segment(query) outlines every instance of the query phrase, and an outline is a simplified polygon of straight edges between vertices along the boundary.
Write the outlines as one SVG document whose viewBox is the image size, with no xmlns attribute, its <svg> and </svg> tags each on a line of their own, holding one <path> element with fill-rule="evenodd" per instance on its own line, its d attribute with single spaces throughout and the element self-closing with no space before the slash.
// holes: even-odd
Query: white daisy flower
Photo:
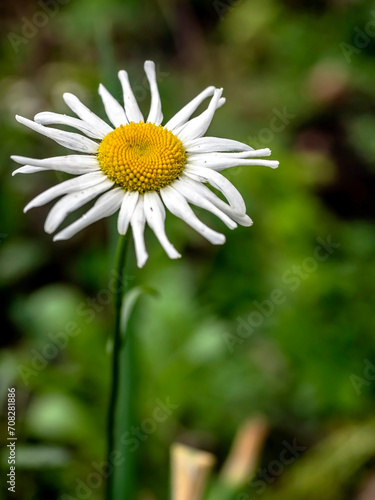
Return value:
<svg viewBox="0 0 375 500">
<path fill-rule="evenodd" d="M 204 136 L 217 109 L 223 105 L 222 89 L 208 87 L 183 108 L 164 125 L 154 63 L 146 60 L 144 67 L 151 88 L 151 103 L 147 121 L 143 117 L 129 83 L 127 71 L 120 71 L 118 75 L 123 89 L 124 107 L 100 84 L 99 91 L 111 126 L 93 113 L 74 95 L 65 92 L 63 99 L 78 118 L 51 112 L 38 112 L 33 121 L 20 116 L 15 117 L 21 123 L 71 150 L 82 153 L 43 159 L 12 156 L 13 161 L 23 165 L 12 173 L 31 173 L 49 170 L 60 171 L 78 176 L 60 183 L 37 196 L 25 207 L 24 211 L 41 206 L 60 197 L 49 213 L 45 222 L 45 231 L 53 234 L 69 214 L 97 197 L 96 202 L 83 216 L 54 235 L 54 241 L 68 239 L 92 223 L 119 211 L 117 223 L 119 233 L 123 236 L 131 225 L 138 267 L 143 267 L 148 257 L 144 237 L 146 223 L 152 230 L 169 257 L 175 259 L 181 256 L 168 239 L 165 232 L 166 207 L 171 213 L 180 218 L 213 244 L 224 244 L 225 236 L 208 227 L 195 215 L 190 204 L 212 212 L 231 229 L 240 225 L 249 226 L 253 223 L 247 215 L 244 201 L 238 190 L 219 172 L 227 168 L 242 165 L 264 165 L 276 169 L 278 162 L 255 158 L 271 155 L 269 149 L 254 150 L 246 144 L 229 139 Z M 190 117 L 207 97 L 211 99 L 206 110 L 196 117 Z M 81 133 L 63 131 L 45 125 L 66 125 L 74 128 Z M 220 191 L 226 199 L 227 204 L 210 189 L 207 184 Z"/>
</svg>

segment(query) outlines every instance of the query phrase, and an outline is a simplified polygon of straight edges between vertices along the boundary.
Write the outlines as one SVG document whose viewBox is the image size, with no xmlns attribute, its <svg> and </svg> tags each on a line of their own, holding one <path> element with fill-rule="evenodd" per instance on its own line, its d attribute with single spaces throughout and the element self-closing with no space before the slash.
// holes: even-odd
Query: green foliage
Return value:
<svg viewBox="0 0 375 500">
<path fill-rule="evenodd" d="M 150 100 L 141 65 L 146 58 L 156 60 L 164 114 L 167 119 L 206 85 L 223 86 L 227 104 L 216 113 L 209 134 L 241 140 L 255 147 L 270 147 L 281 166 L 275 172 L 262 167 L 237 167 L 226 174 L 243 195 L 255 226 L 229 232 L 219 221 L 200 210 L 199 216 L 228 237 L 224 247 L 213 247 L 171 215 L 167 215 L 167 233 L 184 258 L 170 262 L 150 231 L 146 236 L 150 259 L 143 271 L 136 270 L 132 256 L 128 284 L 158 290 L 158 297 L 142 301 L 132 325 L 137 333 L 138 388 L 137 412 L 140 424 L 151 417 L 160 402 L 170 401 L 176 408 L 139 443 L 141 484 L 145 499 L 151 490 L 159 499 L 168 497 L 168 448 L 177 439 L 214 452 L 222 464 L 238 426 L 250 416 L 261 413 L 270 421 L 271 431 L 258 467 L 265 468 L 278 457 L 284 441 L 296 439 L 307 447 L 306 452 L 270 482 L 262 495 L 250 486 L 234 498 L 353 500 L 373 469 L 375 427 L 369 417 L 375 410 L 375 357 L 373 300 L 375 292 L 373 185 L 374 179 L 375 39 L 372 35 L 359 47 L 354 28 L 364 31 L 372 18 L 369 2 L 302 2 L 267 0 L 229 2 L 152 2 L 85 0 L 63 4 L 37 33 L 15 47 L 8 35 L 2 39 L 0 64 L 2 101 L 0 105 L 1 165 L 0 287 L 3 310 L 0 401 L 5 412 L 7 387 L 17 387 L 18 483 L 20 500 L 77 496 L 76 489 L 104 460 L 110 360 L 105 346 L 113 326 L 109 298 L 116 234 L 105 222 L 97 223 L 66 243 L 53 243 L 42 227 L 49 207 L 22 214 L 23 206 L 34 196 L 64 178 L 53 173 L 11 177 L 10 153 L 40 158 L 62 154 L 62 148 L 18 126 L 13 117 L 17 113 L 30 117 L 43 109 L 67 113 L 61 96 L 66 90 L 78 94 L 98 115 L 105 116 L 96 89 L 100 80 L 120 99 L 122 94 L 115 75 L 120 68 L 128 69 L 142 109 L 147 110 Z M 24 18 L 30 20 L 41 7 L 31 2 L 19 9 L 5 2 L 1 23 L 5 33 L 23 36 Z M 91 500 L 103 499 L 103 482 L 91 491 Z M 6 420 L 0 421 L 0 433 L 5 433 Z M 7 469 L 1 454 L 1 475 Z"/>
</svg>

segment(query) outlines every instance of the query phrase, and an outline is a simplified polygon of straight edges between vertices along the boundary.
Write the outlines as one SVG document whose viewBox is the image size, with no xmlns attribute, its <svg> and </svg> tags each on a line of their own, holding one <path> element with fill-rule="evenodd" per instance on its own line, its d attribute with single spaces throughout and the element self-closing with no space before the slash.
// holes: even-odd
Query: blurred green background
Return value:
<svg viewBox="0 0 375 500">
<path fill-rule="evenodd" d="M 17 124 L 15 113 L 31 118 L 44 109 L 69 114 L 61 96 L 65 90 L 77 94 L 94 112 L 105 117 L 97 90 L 100 81 L 121 100 L 117 71 L 126 68 L 142 110 L 149 109 L 149 90 L 143 70 L 144 59 L 155 60 L 165 120 L 208 85 L 223 86 L 227 104 L 217 112 L 208 134 L 240 140 L 256 148 L 270 147 L 281 168 L 275 171 L 262 167 L 238 167 L 225 173 L 243 195 L 255 226 L 229 232 L 217 219 L 200 211 L 201 218 L 228 237 L 224 247 L 214 247 L 169 214 L 166 231 L 184 258 L 170 262 L 150 231 L 146 233 L 150 259 L 143 271 L 136 270 L 133 255 L 127 278 L 130 285 L 145 284 L 156 288 L 161 296 L 142 299 L 134 321 L 137 337 L 138 418 L 141 423 L 150 418 L 161 400 L 177 407 L 143 439 L 138 439 L 140 499 L 166 499 L 169 479 L 169 446 L 177 440 L 216 454 L 218 471 L 242 422 L 262 414 L 270 428 L 254 475 L 250 475 L 233 498 L 356 500 L 374 499 L 375 429 L 372 417 L 375 406 L 374 224 L 375 92 L 375 8 L 373 3 L 350 0 L 156 1 L 84 0 L 1 1 L 0 89 L 1 175 L 0 275 L 2 319 L 0 367 L 2 420 L 0 430 L 6 436 L 6 387 L 17 387 L 17 491 L 11 498 L 25 500 L 80 498 L 76 490 L 105 458 L 105 424 L 109 387 L 110 362 L 105 343 L 113 325 L 108 291 L 112 276 L 116 237 L 114 221 L 99 221 L 67 242 L 53 243 L 42 227 L 50 205 L 23 215 L 23 206 L 33 197 L 66 177 L 52 172 L 12 177 L 11 153 L 39 158 L 64 154 L 65 149 Z M 306 450 L 277 472 L 271 464 L 279 459 L 286 443 L 295 442 Z M 1 495 L 6 498 L 7 451 L 2 450 Z M 90 489 L 91 500 L 103 499 L 102 483 Z M 269 479 L 260 479 L 265 469 Z"/>
</svg>

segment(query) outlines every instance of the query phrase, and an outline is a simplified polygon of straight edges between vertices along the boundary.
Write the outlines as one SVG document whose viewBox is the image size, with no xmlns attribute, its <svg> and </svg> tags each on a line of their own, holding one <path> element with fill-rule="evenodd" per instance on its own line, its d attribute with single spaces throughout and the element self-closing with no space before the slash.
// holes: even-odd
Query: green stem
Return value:
<svg viewBox="0 0 375 500">
<path fill-rule="evenodd" d="M 108 465 L 110 472 L 107 483 L 107 500 L 116 500 L 115 494 L 117 498 L 130 498 L 123 492 L 121 497 L 116 495 L 116 485 L 118 477 L 129 476 L 129 473 L 124 475 L 124 470 L 118 470 L 121 468 L 127 469 L 130 464 L 125 460 L 124 464 L 120 465 L 119 453 L 120 454 L 118 441 L 121 435 L 121 430 L 130 425 L 130 410 L 129 405 L 125 402 L 129 400 L 128 394 L 130 389 L 129 383 L 131 367 L 126 363 L 125 367 L 121 367 L 124 354 L 128 349 L 125 347 L 130 343 L 124 341 L 124 332 L 121 331 L 121 313 L 125 291 L 125 263 L 128 239 L 124 236 L 120 236 L 116 257 L 115 272 L 116 270 L 119 285 L 113 293 L 113 299 L 115 316 L 114 333 L 112 349 L 112 381 L 108 415 L 107 429 L 108 449 Z M 121 402 L 126 404 L 126 409 L 121 409 L 122 419 L 119 418 L 119 404 L 123 387 L 121 382 L 124 380 L 125 384 L 126 400 Z"/>
</svg>

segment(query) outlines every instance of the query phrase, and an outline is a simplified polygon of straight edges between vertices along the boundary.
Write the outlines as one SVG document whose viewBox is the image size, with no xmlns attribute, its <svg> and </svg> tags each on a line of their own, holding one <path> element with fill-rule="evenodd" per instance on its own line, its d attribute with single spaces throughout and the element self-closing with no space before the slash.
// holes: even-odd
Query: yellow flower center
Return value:
<svg viewBox="0 0 375 500">
<path fill-rule="evenodd" d="M 98 148 L 98 159 L 101 168 L 108 178 L 127 191 L 137 191 L 141 193 L 152 191 L 157 191 L 170 184 L 177 179 L 182 172 L 186 163 L 186 152 L 181 141 L 171 132 L 156 124 L 140 122 L 136 123 L 132 122 L 127 125 L 119 127 L 105 136 Z"/>
</svg>

